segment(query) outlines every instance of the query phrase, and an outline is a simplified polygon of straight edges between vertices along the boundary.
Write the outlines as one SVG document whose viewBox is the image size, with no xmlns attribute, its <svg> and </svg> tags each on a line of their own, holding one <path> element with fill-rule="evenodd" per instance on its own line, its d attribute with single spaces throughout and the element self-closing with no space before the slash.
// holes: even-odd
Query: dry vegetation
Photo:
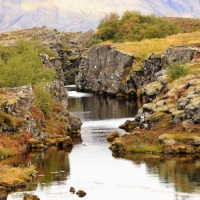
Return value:
<svg viewBox="0 0 200 200">
<path fill-rule="evenodd" d="M 165 51 L 169 46 L 178 45 L 185 45 L 199 43 L 200 39 L 200 32 L 195 32 L 191 33 L 180 33 L 176 35 L 169 36 L 165 38 L 155 39 L 145 39 L 139 42 L 131 42 L 115 43 L 108 41 L 104 42 L 103 44 L 111 46 L 124 53 L 127 53 L 137 58 L 135 59 L 141 60 L 147 57 L 149 54 L 153 53 L 157 53 L 161 54 L 165 52 Z"/>
<path fill-rule="evenodd" d="M 183 33 L 189 32 L 200 31 L 200 18 L 190 18 L 174 17 L 168 17 L 164 18 L 166 19 L 178 25 L 179 25 L 179 26 L 181 30 L 181 32 L 185 32 Z"/>
<path fill-rule="evenodd" d="M 31 166 L 26 168 L 12 167 L 5 165 L 0 165 L 0 186 L 4 187 L 5 188 L 19 187 L 23 185 L 24 186 L 26 186 L 26 182 L 29 182 L 33 180 L 36 176 L 36 172 L 34 166 Z"/>
</svg>

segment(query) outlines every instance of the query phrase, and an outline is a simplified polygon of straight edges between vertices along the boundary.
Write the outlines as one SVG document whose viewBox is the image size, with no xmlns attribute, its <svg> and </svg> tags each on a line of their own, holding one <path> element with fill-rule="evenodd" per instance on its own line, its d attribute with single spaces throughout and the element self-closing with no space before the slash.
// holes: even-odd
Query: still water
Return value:
<svg viewBox="0 0 200 200">
<path fill-rule="evenodd" d="M 75 146 L 71 152 L 67 152 L 53 148 L 41 153 L 31 153 L 15 160 L 16 165 L 20 164 L 25 165 L 34 164 L 38 171 L 39 176 L 37 185 L 30 187 L 30 192 L 39 196 L 41 200 L 75 200 L 80 198 L 78 196 L 69 192 L 69 189 L 72 185 L 76 190 L 83 189 L 88 194 L 83 198 L 86 200 L 104 200 L 108 199 L 119 200 L 131 200 L 135 199 L 142 200 L 150 199 L 155 200 L 200 200 L 200 158 L 194 156 L 185 157 L 181 156 L 177 157 L 165 157 L 157 155 L 133 155 L 123 159 L 113 157 L 106 139 L 106 135 L 117 129 L 119 125 L 128 119 L 132 119 L 137 112 L 137 108 L 134 102 L 88 94 L 70 91 L 69 107 L 72 113 L 83 120 L 82 131 L 81 130 L 83 142 Z M 8 200 L 23 200 L 23 192 L 18 192 L 9 195 Z M 123 130 L 119 131 L 123 134 Z"/>
</svg>

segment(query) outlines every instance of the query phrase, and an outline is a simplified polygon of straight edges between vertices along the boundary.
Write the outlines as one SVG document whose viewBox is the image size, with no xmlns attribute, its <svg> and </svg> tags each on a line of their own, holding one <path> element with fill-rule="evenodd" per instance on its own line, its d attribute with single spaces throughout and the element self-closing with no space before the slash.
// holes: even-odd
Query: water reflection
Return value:
<svg viewBox="0 0 200 200">
<path fill-rule="evenodd" d="M 77 116 L 78 116 L 83 120 L 96 120 L 111 119 L 120 118 L 131 117 L 135 116 L 135 115 L 137 111 L 137 102 L 130 100 L 119 99 L 117 100 L 114 98 L 106 96 L 94 95 L 92 96 L 85 96 L 81 98 L 70 98 L 68 104 L 71 112 L 72 112 Z"/>
<path fill-rule="evenodd" d="M 20 166 L 28 166 L 33 165 L 35 166 L 37 171 L 38 171 L 38 183 L 42 183 L 42 187 L 43 186 L 51 185 L 52 182 L 57 181 L 61 181 L 66 180 L 70 172 L 69 153 L 63 150 L 59 150 L 55 147 L 52 147 L 47 150 L 43 152 L 32 152 L 21 156 L 5 159 L 7 160 L 2 161 L 3 164 L 11 164 L 15 166 L 15 167 Z"/>
<path fill-rule="evenodd" d="M 144 199 L 163 200 L 195 200 L 199 199 L 200 189 L 200 157 L 195 156 L 183 157 L 169 157 L 154 155 L 133 155 L 129 156 L 125 159 L 119 159 L 112 157 L 112 152 L 108 149 L 109 145 L 106 140 L 106 135 L 111 132 L 117 129 L 120 124 L 133 117 L 137 111 L 136 103 L 131 101 L 117 100 L 113 98 L 93 95 L 82 93 L 68 93 L 74 97 L 69 99 L 69 107 L 72 113 L 84 121 L 81 132 L 83 141 L 80 145 L 75 145 L 71 153 L 61 150 L 57 151 L 55 147 L 44 152 L 36 153 L 31 153 L 22 157 L 20 162 L 15 159 L 15 165 L 27 165 L 34 164 L 39 173 L 39 177 L 37 186 L 34 191 L 42 200 L 79 199 L 76 195 L 71 194 L 69 191 L 70 186 L 74 186 L 77 189 L 84 189 L 87 193 L 84 200 L 93 200 L 112 199 L 119 200 L 123 199 L 128 200 L 137 199 L 146 200 Z M 23 199 L 21 193 L 9 195 L 8 200 L 19 200 Z M 11 159 L 6 161 L 11 164 Z"/>
<path fill-rule="evenodd" d="M 142 155 L 130 155 L 125 158 L 132 160 L 134 164 L 140 165 L 143 163 L 145 163 L 148 174 L 153 174 L 159 177 L 160 183 L 166 185 L 173 184 L 175 189 L 177 192 L 186 193 L 199 193 L 200 191 L 200 157 L 198 156 L 164 156 Z"/>
<path fill-rule="evenodd" d="M 68 154 L 66 151 L 62 150 L 58 150 L 54 147 L 53 147 L 48 150 L 44 152 L 34 154 L 32 158 L 32 163 L 35 165 L 38 172 L 39 179 L 37 180 L 42 183 L 43 183 L 43 185 L 51 184 L 54 181 L 59 181 L 66 180 L 67 177 L 70 173 L 70 166 Z"/>
</svg>

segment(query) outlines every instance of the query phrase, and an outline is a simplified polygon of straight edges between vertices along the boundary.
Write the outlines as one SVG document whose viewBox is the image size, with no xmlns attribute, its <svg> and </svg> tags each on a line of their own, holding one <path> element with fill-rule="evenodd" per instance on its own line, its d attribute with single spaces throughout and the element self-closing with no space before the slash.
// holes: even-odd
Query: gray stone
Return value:
<svg viewBox="0 0 200 200">
<path fill-rule="evenodd" d="M 111 48 L 107 46 L 102 46 L 98 45 L 91 48 L 91 49 L 89 53 L 88 58 L 83 60 L 82 61 L 79 68 L 79 73 L 77 77 L 76 78 L 76 85 L 79 90 L 91 91 L 97 93 L 105 93 L 109 94 L 114 95 L 121 91 L 121 80 L 124 75 L 125 71 L 126 68 L 131 67 L 132 67 L 133 63 L 133 57 L 129 55 L 124 54 Z"/>
</svg>

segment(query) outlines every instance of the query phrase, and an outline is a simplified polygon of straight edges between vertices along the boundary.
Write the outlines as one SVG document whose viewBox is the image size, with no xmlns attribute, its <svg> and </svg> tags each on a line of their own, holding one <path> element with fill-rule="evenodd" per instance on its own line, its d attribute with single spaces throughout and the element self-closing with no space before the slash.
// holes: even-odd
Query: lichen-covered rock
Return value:
<svg viewBox="0 0 200 200">
<path fill-rule="evenodd" d="M 157 81 L 150 83 L 144 86 L 142 89 L 143 102 L 152 102 L 153 98 L 154 100 L 156 96 L 160 93 L 161 93 L 162 88 L 163 90 L 163 84 L 162 86 L 161 82 Z"/>
<path fill-rule="evenodd" d="M 31 149 L 45 149 L 45 146 L 42 140 L 34 138 L 31 138 L 29 141 L 29 143 L 28 148 Z"/>
<path fill-rule="evenodd" d="M 165 62 L 165 57 L 159 54 L 152 53 L 151 55 L 146 58 L 143 62 L 142 75 L 143 76 L 142 85 L 148 84 L 149 83 L 154 82 L 156 81 L 158 77 L 156 76 L 155 75 L 163 69 L 163 66 Z"/>
<path fill-rule="evenodd" d="M 83 60 L 82 61 L 79 68 L 79 73 L 77 77 L 76 78 L 76 85 L 79 90 L 91 91 L 97 93 L 106 93 L 111 95 L 115 95 L 119 92 L 121 91 L 121 80 L 124 75 L 125 71 L 125 69 L 132 66 L 133 64 L 133 57 L 129 55 L 124 54 L 111 48 L 107 46 L 102 46 L 98 45 L 91 48 L 91 49 L 89 53 L 88 58 Z"/>
<path fill-rule="evenodd" d="M 4 112 L 4 117 L 7 113 L 7 118 L 9 117 L 11 122 L 12 121 L 14 122 L 12 123 L 5 123 L 5 121 L 0 122 L 1 130 L 4 132 L 9 131 L 13 132 L 20 131 L 19 129 L 12 129 L 12 125 L 17 124 L 15 123 L 21 119 L 21 126 L 23 122 L 23 126 L 25 130 L 26 131 L 30 132 L 37 129 L 35 121 L 32 116 L 30 112 L 31 107 L 35 99 L 35 96 L 34 96 L 32 87 L 29 85 L 30 86 L 25 86 L 14 88 L 1 88 L 0 91 L 1 95 L 0 100 L 0 110 Z"/>
<path fill-rule="evenodd" d="M 61 81 L 55 81 L 53 82 L 47 83 L 47 88 L 49 88 L 50 92 L 56 100 L 64 106 L 64 108 L 67 108 L 68 104 L 68 94 L 67 90 L 64 86 L 64 83 Z"/>
<path fill-rule="evenodd" d="M 169 47 L 166 51 L 166 59 L 167 63 L 174 62 L 178 62 L 185 63 L 190 61 L 195 58 L 195 57 L 200 51 L 199 45 L 195 45 L 196 44 L 187 46 L 180 45 L 182 46 L 177 46 Z"/>
<path fill-rule="evenodd" d="M 0 110 L 1 110 L 8 114 L 12 114 L 11 113 L 16 116 L 20 116 L 22 115 L 29 110 L 35 98 L 34 96 L 32 87 L 29 85 L 30 86 L 25 86 L 14 88 L 1 88 L 0 91 L 1 95 L 2 93 L 2 98 L 0 104 Z"/>
<path fill-rule="evenodd" d="M 71 147 L 73 146 L 73 142 L 71 138 L 68 136 L 64 136 L 62 137 L 56 138 L 56 142 L 57 146 L 64 148 Z"/>
<path fill-rule="evenodd" d="M 125 123 L 120 125 L 119 128 L 123 129 L 128 132 L 129 132 L 134 129 L 140 125 L 139 122 L 135 121 L 136 120 L 130 121 L 132 120 L 127 120 Z"/>
<path fill-rule="evenodd" d="M 70 116 L 67 118 L 67 122 L 69 125 L 69 133 L 70 137 L 75 138 L 73 137 L 80 138 L 81 138 L 80 132 L 82 123 L 80 119 L 81 118 L 73 117 L 75 116 Z"/>
<path fill-rule="evenodd" d="M 199 153 L 200 151 L 200 137 L 195 135 L 177 134 L 164 134 L 158 137 L 159 141 L 163 144 L 163 153 L 168 154 L 179 154 L 183 153 L 190 154 Z"/>
<path fill-rule="evenodd" d="M 117 137 L 114 141 L 113 143 L 112 141 L 110 148 L 112 152 L 113 156 L 114 156 L 116 157 L 125 155 L 127 152 L 125 148 L 125 147 L 124 143 L 119 139 Z"/>
<path fill-rule="evenodd" d="M 112 133 L 107 135 L 107 141 L 109 142 L 113 142 L 118 136 L 119 138 L 119 133 L 116 131 L 115 131 Z"/>
</svg>

